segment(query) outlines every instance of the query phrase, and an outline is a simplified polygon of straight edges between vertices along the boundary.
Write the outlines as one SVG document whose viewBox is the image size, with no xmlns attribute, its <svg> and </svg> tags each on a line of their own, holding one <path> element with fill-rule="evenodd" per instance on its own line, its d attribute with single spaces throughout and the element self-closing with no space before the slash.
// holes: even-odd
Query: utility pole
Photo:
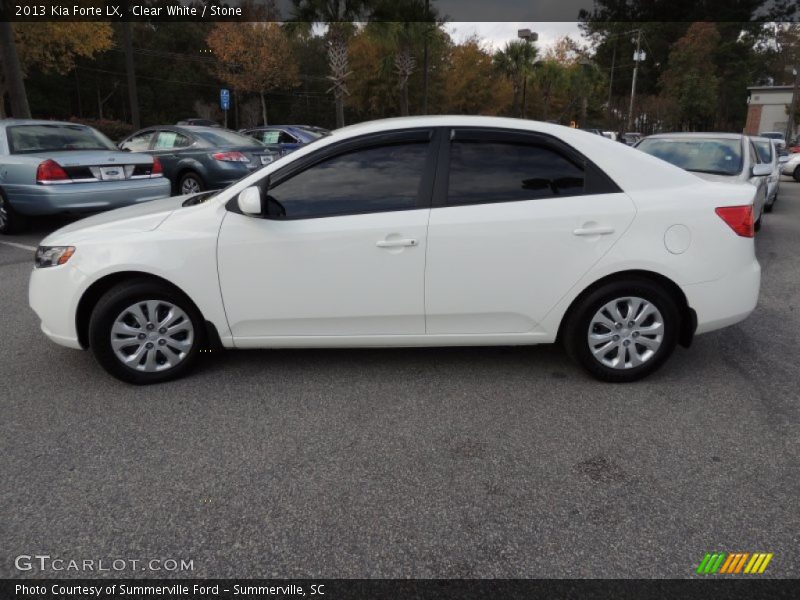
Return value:
<svg viewBox="0 0 800 600">
<path fill-rule="evenodd" d="M 0 57 L 9 93 L 11 108 L 11 116 L 18 118 L 30 118 L 31 115 L 14 37 L 14 33 L 10 22 L 0 22 Z M 2 96 L 0 96 L 0 102 L 4 102 Z"/>
<path fill-rule="evenodd" d="M 534 32 L 529 29 L 520 29 L 518 32 L 518 38 L 524 40 L 527 46 L 532 42 L 538 41 L 538 33 Z M 523 81 L 523 89 L 521 113 L 521 118 L 526 119 L 526 107 L 527 101 L 526 97 L 527 93 L 527 81 L 528 79 L 527 66 L 526 64 Z"/>
<path fill-rule="evenodd" d="M 788 146 L 794 139 L 796 131 L 796 116 L 798 97 L 798 89 L 800 81 L 800 65 L 796 65 L 792 70 L 794 77 L 793 93 L 789 112 L 785 137 Z"/>
<path fill-rule="evenodd" d="M 428 115 L 428 96 L 429 60 L 428 38 L 429 30 L 428 20 L 429 14 L 429 0 L 425 0 L 425 7 L 424 24 L 425 22 L 424 39 L 423 78 L 423 100 L 422 115 Z"/>
<path fill-rule="evenodd" d="M 634 57 L 634 67 L 631 92 L 628 115 L 626 129 L 628 132 L 631 130 L 633 118 L 633 112 L 637 79 L 638 74 L 639 62 L 642 60 L 641 55 L 641 29 L 636 30 L 637 35 L 636 40 L 636 51 Z"/>
<path fill-rule="evenodd" d="M 612 109 L 612 104 L 613 82 L 614 78 L 615 64 L 617 45 L 617 40 L 615 39 L 612 55 L 612 59 L 610 75 L 609 82 L 609 90 L 607 106 L 607 111 L 610 116 Z"/>
<path fill-rule="evenodd" d="M 136 130 L 140 128 L 140 122 L 137 87 L 136 83 L 131 31 L 131 24 L 127 21 L 122 21 L 122 27 L 124 48 L 129 98 L 131 113 L 131 123 Z"/>
</svg>

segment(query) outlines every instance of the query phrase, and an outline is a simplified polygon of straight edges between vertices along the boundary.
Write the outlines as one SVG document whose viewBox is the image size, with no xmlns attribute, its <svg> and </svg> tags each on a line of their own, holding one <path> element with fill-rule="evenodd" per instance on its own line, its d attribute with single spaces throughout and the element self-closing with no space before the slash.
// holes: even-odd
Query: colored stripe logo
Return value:
<svg viewBox="0 0 800 600">
<path fill-rule="evenodd" d="M 744 552 L 734 553 L 714 552 L 716 553 L 706 553 L 704 557 L 697 568 L 696 573 L 705 575 L 712 574 L 760 574 L 764 573 L 773 556 L 773 553 L 748 553 Z"/>
</svg>

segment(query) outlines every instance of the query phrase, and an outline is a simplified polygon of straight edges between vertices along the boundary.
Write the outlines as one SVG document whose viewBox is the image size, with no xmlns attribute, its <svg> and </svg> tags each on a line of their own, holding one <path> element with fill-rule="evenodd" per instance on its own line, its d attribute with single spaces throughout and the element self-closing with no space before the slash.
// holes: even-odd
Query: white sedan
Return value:
<svg viewBox="0 0 800 600">
<path fill-rule="evenodd" d="M 602 137 L 557 125 L 512 119 L 455 116 L 409 118 L 370 122 L 342 129 L 274 162 L 222 191 L 155 201 L 78 221 L 46 237 L 37 253 L 28 295 L 46 336 L 67 347 L 91 349 L 99 363 L 115 377 L 137 384 L 161 382 L 184 374 L 208 346 L 231 348 L 523 345 L 562 341 L 570 355 L 598 379 L 615 382 L 637 381 L 663 364 L 678 343 L 688 347 L 694 335 L 734 324 L 749 316 L 759 298 L 760 268 L 754 254 L 752 188 L 705 181 L 664 161 Z"/>
</svg>

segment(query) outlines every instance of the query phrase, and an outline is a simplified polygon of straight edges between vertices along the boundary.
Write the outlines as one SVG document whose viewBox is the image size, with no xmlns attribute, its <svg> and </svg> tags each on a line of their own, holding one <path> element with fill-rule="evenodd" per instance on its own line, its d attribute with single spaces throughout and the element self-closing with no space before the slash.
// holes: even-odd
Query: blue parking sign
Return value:
<svg viewBox="0 0 800 600">
<path fill-rule="evenodd" d="M 220 91 L 220 106 L 222 110 L 229 110 L 230 106 L 230 90 L 223 88 Z"/>
</svg>

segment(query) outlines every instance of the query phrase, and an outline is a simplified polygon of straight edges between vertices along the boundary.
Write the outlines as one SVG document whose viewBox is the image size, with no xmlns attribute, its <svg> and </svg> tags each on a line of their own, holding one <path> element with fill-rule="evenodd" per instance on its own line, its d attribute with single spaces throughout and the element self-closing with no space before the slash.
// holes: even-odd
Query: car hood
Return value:
<svg viewBox="0 0 800 600">
<path fill-rule="evenodd" d="M 183 196 L 177 196 L 160 199 L 105 212 L 72 223 L 52 233 L 40 245 L 59 245 L 72 244 L 80 239 L 98 232 L 128 233 L 151 231 L 155 229 L 173 212 L 180 207 L 187 197 Z"/>
</svg>

